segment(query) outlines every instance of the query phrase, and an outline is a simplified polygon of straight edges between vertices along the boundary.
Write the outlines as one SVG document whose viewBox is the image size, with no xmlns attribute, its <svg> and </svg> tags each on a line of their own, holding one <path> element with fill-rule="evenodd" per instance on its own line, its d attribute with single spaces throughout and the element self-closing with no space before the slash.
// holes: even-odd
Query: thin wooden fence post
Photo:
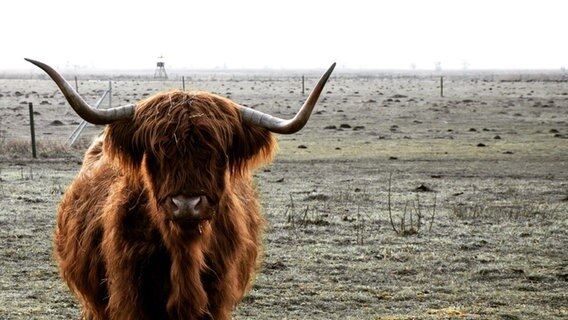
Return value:
<svg viewBox="0 0 568 320">
<path fill-rule="evenodd" d="M 31 134 L 32 154 L 33 158 L 37 158 L 36 146 L 35 135 L 34 121 L 33 112 L 33 105 L 30 101 L 29 103 L 30 125 Z"/>
<path fill-rule="evenodd" d="M 108 88 L 109 94 L 108 94 L 109 96 L 109 109 L 112 108 L 112 80 L 109 80 L 109 90 Z"/>
<path fill-rule="evenodd" d="M 441 89 L 440 93 L 441 97 L 444 97 L 443 88 L 443 76 L 441 76 L 440 79 L 440 91 Z"/>
<path fill-rule="evenodd" d="M 185 91 L 185 78 L 186 77 L 182 76 L 182 91 Z"/>
<path fill-rule="evenodd" d="M 305 78 L 303 74 L 302 76 L 302 95 L 306 94 L 305 93 Z"/>
<path fill-rule="evenodd" d="M 78 85 L 77 76 L 74 77 L 75 81 L 76 91 L 79 92 L 78 87 Z"/>
</svg>

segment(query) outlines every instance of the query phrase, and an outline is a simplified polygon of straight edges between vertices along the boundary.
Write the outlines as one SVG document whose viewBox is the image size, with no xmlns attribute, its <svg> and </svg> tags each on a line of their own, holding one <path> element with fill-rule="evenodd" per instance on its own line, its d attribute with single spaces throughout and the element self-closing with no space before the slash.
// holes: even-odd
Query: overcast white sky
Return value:
<svg viewBox="0 0 568 320">
<path fill-rule="evenodd" d="M 434 69 L 435 63 L 440 62 L 443 69 L 462 69 L 465 61 L 471 69 L 558 69 L 568 66 L 568 0 L 515 1 L 503 0 L 403 0 L 381 1 L 288 0 L 282 1 L 256 0 L 151 1 L 111 0 L 84 1 L 78 0 L 7 0 L 0 3 L 0 70 L 33 69 L 22 58 L 27 57 L 37 59 L 58 68 L 154 69 L 158 56 L 164 55 L 167 68 L 325 68 L 335 60 L 340 68 L 409 69 L 414 64 L 417 69 Z"/>
</svg>

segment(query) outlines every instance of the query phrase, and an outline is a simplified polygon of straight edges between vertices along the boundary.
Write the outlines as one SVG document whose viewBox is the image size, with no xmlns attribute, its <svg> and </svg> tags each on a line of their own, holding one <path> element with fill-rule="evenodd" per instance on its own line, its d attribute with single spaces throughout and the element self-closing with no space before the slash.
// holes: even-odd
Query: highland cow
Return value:
<svg viewBox="0 0 568 320">
<path fill-rule="evenodd" d="M 75 111 L 88 122 L 107 125 L 102 136 L 96 139 L 86 152 L 81 170 L 65 194 L 59 207 L 54 238 L 55 252 L 61 275 L 81 303 L 84 319 L 228 319 L 253 280 L 262 246 L 260 237 L 264 225 L 252 180 L 252 171 L 258 166 L 269 162 L 277 145 L 271 132 L 290 134 L 300 130 L 305 124 L 335 64 L 326 72 L 296 116 L 290 120 L 284 120 L 240 105 L 212 93 L 171 91 L 157 94 L 137 104 L 102 110 L 91 108 L 56 71 L 43 63 L 27 59 L 50 75 Z"/>
</svg>

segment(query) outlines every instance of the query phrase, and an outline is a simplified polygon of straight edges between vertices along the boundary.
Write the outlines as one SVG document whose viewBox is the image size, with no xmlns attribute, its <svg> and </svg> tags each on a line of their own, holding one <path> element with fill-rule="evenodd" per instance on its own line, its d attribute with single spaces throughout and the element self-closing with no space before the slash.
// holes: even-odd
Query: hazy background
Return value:
<svg viewBox="0 0 568 320">
<path fill-rule="evenodd" d="M 171 0 L 147 1 L 10 0 L 2 2 L 0 13 L 0 70 L 37 70 L 24 61 L 24 57 L 38 59 L 61 69 L 87 70 L 98 69 L 154 69 L 158 56 L 164 55 L 167 69 L 184 68 L 200 69 L 211 68 L 295 69 L 300 68 L 325 68 L 335 60 L 339 68 L 360 69 L 435 69 L 437 62 L 443 70 L 478 69 L 558 69 L 568 66 L 568 42 L 566 37 L 568 12 L 568 2 L 544 0 L 534 1 L 425 1 L 421 0 L 391 1 L 317 1 L 295 0 L 279 1 L 241 0 L 175 1 Z"/>
</svg>

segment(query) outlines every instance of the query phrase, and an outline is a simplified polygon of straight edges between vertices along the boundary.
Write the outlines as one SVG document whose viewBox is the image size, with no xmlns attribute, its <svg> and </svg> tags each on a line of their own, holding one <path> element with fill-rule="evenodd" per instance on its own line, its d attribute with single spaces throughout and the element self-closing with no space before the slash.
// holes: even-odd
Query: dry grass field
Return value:
<svg viewBox="0 0 568 320">
<path fill-rule="evenodd" d="M 265 250 L 261 270 L 249 294 L 235 312 L 234 319 L 568 319 L 568 95 L 568 83 L 557 75 L 509 73 L 453 74 L 444 77 L 444 97 L 440 97 L 440 76 L 362 73 L 352 74 L 338 72 L 331 78 L 307 127 L 295 136 L 277 136 L 281 147 L 274 163 L 257 171 L 256 180 L 269 225 L 265 235 Z M 52 254 L 52 235 L 58 201 L 80 167 L 81 153 L 101 128 L 89 125 L 75 146 L 69 147 L 65 142 L 80 121 L 50 80 L 22 79 L 0 79 L 0 319 L 66 319 L 79 317 L 79 307 L 60 278 Z M 294 113 L 303 101 L 299 72 L 292 74 L 263 72 L 255 74 L 201 73 L 186 76 L 186 89 L 212 91 L 257 109 L 285 117 Z M 182 87 L 181 80 L 159 81 L 139 78 L 117 77 L 112 82 L 112 105 L 134 102 L 159 91 Z M 93 104 L 108 86 L 108 80 L 78 79 L 79 91 Z M 31 158 L 28 102 L 33 102 L 38 159 Z M 317 81 L 318 72 L 306 74 L 306 91 Z"/>
</svg>

